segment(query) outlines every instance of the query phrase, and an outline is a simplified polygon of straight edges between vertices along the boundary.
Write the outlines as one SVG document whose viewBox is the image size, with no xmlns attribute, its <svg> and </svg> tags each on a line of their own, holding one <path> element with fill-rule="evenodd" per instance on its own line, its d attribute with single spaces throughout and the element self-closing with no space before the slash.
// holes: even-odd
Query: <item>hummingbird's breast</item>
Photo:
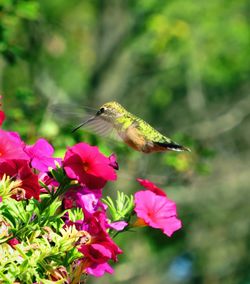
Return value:
<svg viewBox="0 0 250 284">
<path fill-rule="evenodd" d="M 124 129 L 117 130 L 119 135 L 126 144 L 135 150 L 142 152 L 147 142 L 143 134 L 138 130 L 136 126 L 132 124 L 131 126 L 130 126 L 126 129 L 122 128 Z"/>
<path fill-rule="evenodd" d="M 167 150 L 166 147 L 159 145 L 153 141 L 147 138 L 140 129 L 137 122 L 133 122 L 128 128 L 124 129 L 125 128 L 118 130 L 119 137 L 120 136 L 126 144 L 135 150 L 145 153 L 160 152 L 164 152 Z"/>
</svg>

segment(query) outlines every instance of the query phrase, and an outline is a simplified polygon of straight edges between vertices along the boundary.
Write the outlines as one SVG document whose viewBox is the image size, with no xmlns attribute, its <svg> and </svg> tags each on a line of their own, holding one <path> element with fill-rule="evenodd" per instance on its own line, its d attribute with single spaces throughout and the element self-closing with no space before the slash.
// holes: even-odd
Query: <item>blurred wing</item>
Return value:
<svg viewBox="0 0 250 284">
<path fill-rule="evenodd" d="M 94 114 L 98 111 L 95 109 L 90 108 L 84 106 L 80 107 L 76 105 L 72 104 L 53 104 L 48 107 L 48 110 L 50 114 L 54 117 L 54 119 L 64 124 L 69 124 L 74 125 L 79 124 L 83 121 L 86 121 L 90 116 L 94 116 Z"/>
<path fill-rule="evenodd" d="M 98 135 L 103 136 L 109 139 L 119 141 L 123 141 L 117 133 L 112 124 L 106 121 L 99 117 L 95 117 L 97 110 L 92 108 L 83 106 L 79 106 L 72 104 L 55 104 L 49 107 L 49 111 L 55 119 L 55 120 L 60 121 L 60 124 L 67 125 L 71 128 L 72 132 L 77 131 L 87 131 Z"/>
<path fill-rule="evenodd" d="M 113 128 L 112 124 L 107 122 L 102 119 L 98 117 L 95 117 L 94 119 L 89 122 L 86 123 L 83 127 L 101 136 L 106 136 L 110 134 L 112 132 Z"/>
<path fill-rule="evenodd" d="M 108 122 L 99 117 L 96 117 L 92 120 L 90 117 L 90 121 L 85 124 L 84 123 L 83 130 L 84 128 L 87 130 L 98 135 L 103 137 L 103 136 L 112 140 L 120 141 L 121 142 L 122 140 L 118 134 L 116 130 L 111 123 Z"/>
</svg>

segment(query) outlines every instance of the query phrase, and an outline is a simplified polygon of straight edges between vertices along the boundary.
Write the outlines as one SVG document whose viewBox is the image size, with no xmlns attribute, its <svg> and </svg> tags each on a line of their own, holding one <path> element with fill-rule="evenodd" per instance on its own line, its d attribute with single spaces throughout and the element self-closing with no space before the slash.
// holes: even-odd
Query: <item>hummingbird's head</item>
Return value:
<svg viewBox="0 0 250 284">
<path fill-rule="evenodd" d="M 114 101 L 106 103 L 103 105 L 102 105 L 95 115 L 90 117 L 90 118 L 85 121 L 72 130 L 73 133 L 83 126 L 94 121 L 98 118 L 101 118 L 106 121 L 112 123 L 118 118 L 124 115 L 125 112 L 126 114 L 126 110 L 118 103 Z"/>
<path fill-rule="evenodd" d="M 96 116 L 100 117 L 108 121 L 110 121 L 119 117 L 121 117 L 126 110 L 118 103 L 114 101 L 106 103 L 103 105 L 102 105 L 96 114 Z"/>
</svg>

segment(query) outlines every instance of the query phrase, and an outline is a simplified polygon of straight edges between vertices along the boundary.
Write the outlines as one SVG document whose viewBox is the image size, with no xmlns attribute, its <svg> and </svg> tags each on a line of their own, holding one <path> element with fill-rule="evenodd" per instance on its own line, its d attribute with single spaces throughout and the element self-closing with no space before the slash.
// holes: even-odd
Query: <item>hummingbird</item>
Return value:
<svg viewBox="0 0 250 284">
<path fill-rule="evenodd" d="M 80 128 L 85 125 L 93 125 L 97 126 L 97 133 L 99 130 L 99 134 L 107 133 L 111 130 L 115 130 L 120 138 L 129 146 L 135 150 L 143 153 L 164 152 L 169 150 L 174 151 L 190 151 L 190 149 L 175 142 L 166 136 L 162 134 L 142 119 L 129 112 L 121 105 L 115 101 L 111 101 L 113 102 L 108 102 L 102 105 L 95 115 L 91 117 L 85 121 L 75 128 L 72 132 L 74 132 Z"/>
</svg>

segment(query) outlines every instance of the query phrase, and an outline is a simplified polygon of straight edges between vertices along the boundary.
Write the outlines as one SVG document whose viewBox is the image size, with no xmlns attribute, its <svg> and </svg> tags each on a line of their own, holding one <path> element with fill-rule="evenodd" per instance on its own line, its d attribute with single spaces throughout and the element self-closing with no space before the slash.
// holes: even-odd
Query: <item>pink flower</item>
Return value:
<svg viewBox="0 0 250 284">
<path fill-rule="evenodd" d="M 79 143 L 68 149 L 65 155 L 63 164 L 67 175 L 69 178 L 78 180 L 80 183 L 84 184 L 91 189 L 96 189 L 104 187 L 104 186 L 108 180 L 116 180 L 116 174 L 112 166 L 110 166 L 110 160 L 101 153 L 96 146 L 91 146 L 85 143 Z"/>
<path fill-rule="evenodd" d="M 94 190 L 94 189 L 90 190 L 86 186 L 74 188 L 68 190 L 64 197 L 63 202 L 64 206 L 65 209 L 75 207 L 83 208 L 82 209 L 84 213 L 85 219 L 89 218 L 93 215 L 92 214 L 99 210 L 101 210 L 105 211 L 107 206 L 103 203 L 101 201 L 102 194 L 101 189 Z"/>
<path fill-rule="evenodd" d="M 117 255 L 122 253 L 121 249 L 116 245 L 107 232 L 108 224 L 106 216 L 104 212 L 97 211 L 88 219 L 87 223 L 83 224 L 82 229 L 83 230 L 87 231 L 90 236 L 90 240 L 86 243 L 81 245 L 79 251 L 83 253 L 84 257 L 83 260 L 85 264 L 85 269 L 87 273 L 98 277 L 103 275 L 105 272 L 112 273 L 113 269 L 109 266 L 107 262 L 112 259 L 113 261 L 117 261 Z"/>
<path fill-rule="evenodd" d="M 0 129 L 0 162 L 1 160 L 12 159 L 18 159 L 29 160 L 29 158 L 23 149 L 24 145 L 23 143 L 18 136 L 14 133 L 6 131 Z"/>
<path fill-rule="evenodd" d="M 31 160 L 31 163 L 32 167 L 42 172 L 47 172 L 49 167 L 55 168 L 55 161 L 60 162 L 61 160 L 62 159 L 54 158 L 52 157 L 54 152 L 53 148 L 45 139 L 41 138 L 42 139 L 38 139 L 34 145 L 27 145 L 24 150 L 27 153 Z"/>
<path fill-rule="evenodd" d="M 161 194 L 160 195 L 156 193 L 150 189 L 151 190 L 140 191 L 135 194 L 135 211 L 139 219 L 136 223 L 135 226 L 143 224 L 154 228 L 161 229 L 163 233 L 170 237 L 175 231 L 181 228 L 181 221 L 177 218 L 176 205 L 174 202 Z M 150 183 L 150 187 L 153 185 Z"/>
<path fill-rule="evenodd" d="M 20 197 L 28 199 L 32 197 L 39 199 L 40 191 L 40 187 L 38 181 L 38 176 L 34 174 L 28 164 L 28 161 L 22 160 L 7 160 L 5 161 L 0 161 L 0 178 L 2 178 L 4 174 L 11 177 L 12 179 L 16 181 L 20 181 L 20 185 L 18 189 L 16 190 L 23 190 L 25 195 Z M 17 199 L 19 199 L 20 198 L 19 193 L 19 191 L 17 191 L 17 192 L 13 197 Z"/>
</svg>

